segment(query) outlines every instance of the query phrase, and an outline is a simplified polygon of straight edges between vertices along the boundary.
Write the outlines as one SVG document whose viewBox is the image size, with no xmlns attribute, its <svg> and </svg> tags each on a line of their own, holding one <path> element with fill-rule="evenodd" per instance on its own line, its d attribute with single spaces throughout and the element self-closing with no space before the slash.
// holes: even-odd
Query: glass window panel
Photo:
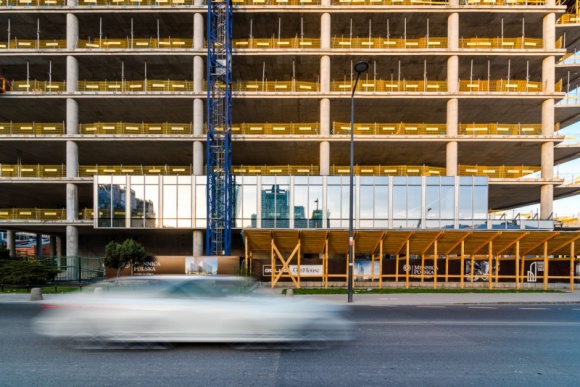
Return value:
<svg viewBox="0 0 580 387">
<path fill-rule="evenodd" d="M 173 185 L 164 185 L 163 188 L 163 227 L 176 227 L 177 223 L 176 221 L 177 217 L 177 186 Z"/>
<path fill-rule="evenodd" d="M 407 214 L 408 218 L 413 219 L 421 219 L 421 207 L 422 203 L 421 186 L 408 186 L 408 193 Z"/>
<path fill-rule="evenodd" d="M 311 176 L 307 178 L 310 185 L 322 185 L 323 181 L 322 177 L 320 176 Z"/>
<path fill-rule="evenodd" d="M 98 176 L 98 183 L 101 184 L 111 184 L 112 182 L 112 176 Z"/>
<path fill-rule="evenodd" d="M 207 177 L 204 175 L 200 176 L 195 176 L 195 179 L 196 185 L 204 184 L 204 186 L 207 182 Z"/>
<path fill-rule="evenodd" d="M 243 188 L 242 207 L 243 205 L 242 216 L 242 227 L 251 227 L 256 228 L 257 226 L 256 222 L 257 216 L 257 185 L 245 185 Z"/>
<path fill-rule="evenodd" d="M 440 184 L 440 177 L 434 176 L 428 176 L 425 178 L 426 182 L 425 184 L 428 186 L 439 186 Z"/>
<path fill-rule="evenodd" d="M 340 185 L 341 183 L 341 177 L 339 176 L 329 176 L 327 179 L 327 184 L 330 185 Z"/>
<path fill-rule="evenodd" d="M 131 188 L 132 192 L 131 203 L 131 227 L 145 227 L 144 218 L 145 194 L 145 189 L 144 185 L 136 184 L 132 184 Z"/>
<path fill-rule="evenodd" d="M 486 177 L 473 177 L 473 181 L 474 185 L 488 185 L 488 178 Z"/>
<path fill-rule="evenodd" d="M 196 226 L 200 228 L 200 225 L 205 225 L 206 219 L 206 213 L 207 209 L 206 204 L 206 185 L 196 185 L 195 190 L 195 208 Z"/>
<path fill-rule="evenodd" d="M 393 179 L 393 185 L 407 185 L 407 181 L 406 177 L 402 176 L 394 176 Z"/>
<path fill-rule="evenodd" d="M 163 176 L 162 179 L 163 179 L 163 183 L 164 185 L 171 184 L 177 184 L 177 176 Z"/>
<path fill-rule="evenodd" d="M 178 176 L 178 184 L 183 185 L 191 185 L 192 183 L 192 176 Z"/>
<path fill-rule="evenodd" d="M 322 208 L 322 185 L 309 185 L 309 203 L 308 208 L 309 210 L 308 214 L 310 215 L 309 228 L 321 228 L 322 226 L 323 211 Z"/>
<path fill-rule="evenodd" d="M 441 184 L 444 185 L 455 185 L 455 177 L 441 177 Z"/>
<path fill-rule="evenodd" d="M 376 176 L 375 179 L 375 185 L 388 185 L 389 183 L 389 178 L 385 176 Z"/>
<path fill-rule="evenodd" d="M 243 179 L 244 184 L 257 184 L 258 178 L 258 176 L 244 176 Z"/>
<path fill-rule="evenodd" d="M 374 177 L 372 176 L 360 176 L 360 184 L 363 185 L 374 185 Z M 355 179 L 356 181 L 356 178 Z"/>
<path fill-rule="evenodd" d="M 327 186 L 327 209 L 328 219 L 333 220 L 340 219 L 341 215 L 341 186 Z"/>
<path fill-rule="evenodd" d="M 113 217 L 112 215 L 113 221 L 112 227 L 126 227 L 126 195 L 126 186 L 123 184 L 111 184 L 111 198 Z M 122 181 L 125 181 L 124 176 Z"/>
<path fill-rule="evenodd" d="M 341 219 L 343 220 L 342 224 L 345 225 L 345 221 L 348 226 L 349 212 L 350 196 L 350 192 L 349 185 L 344 185 L 342 186 L 341 187 Z M 353 192 L 353 203 L 356 203 L 356 198 Z"/>
<path fill-rule="evenodd" d="M 295 176 L 294 181 L 296 185 L 301 184 L 301 185 L 305 185 L 308 184 L 308 177 L 306 176 Z"/>
<path fill-rule="evenodd" d="M 427 185 L 426 188 L 426 209 L 425 207 L 426 215 L 426 220 L 433 219 L 440 219 L 440 185 Z"/>
<path fill-rule="evenodd" d="M 157 216 L 159 212 L 159 189 L 157 185 L 145 185 L 145 201 L 144 205 L 145 209 L 145 219 L 146 227 L 158 227 Z"/>
<path fill-rule="evenodd" d="M 191 224 L 192 212 L 192 208 L 191 185 L 178 185 L 177 206 L 177 211 L 178 219 L 183 220 L 188 220 Z"/>
<path fill-rule="evenodd" d="M 405 186 L 395 185 L 397 186 L 393 186 L 393 218 L 398 219 L 405 219 L 407 216 L 407 187 Z"/>
<path fill-rule="evenodd" d="M 276 182 L 276 178 L 273 176 L 261 176 L 262 184 L 263 185 L 270 185 L 270 186 L 275 184 Z"/>
<path fill-rule="evenodd" d="M 458 219 L 473 219 L 473 202 L 472 198 L 473 188 L 472 186 L 463 186 L 463 185 L 459 187 L 459 210 Z"/>
<path fill-rule="evenodd" d="M 440 200 L 441 210 L 440 219 L 455 219 L 455 197 L 454 199 L 455 191 L 455 187 L 453 186 L 446 185 L 441 187 L 441 196 Z"/>
<path fill-rule="evenodd" d="M 375 186 L 375 220 L 384 219 L 388 219 L 388 186 Z"/>
<path fill-rule="evenodd" d="M 460 177 L 460 185 L 470 185 L 470 187 L 473 183 L 473 178 L 469 176 L 468 177 L 462 176 L 464 177 Z"/>
<path fill-rule="evenodd" d="M 422 183 L 422 178 L 419 176 L 409 176 L 408 175 L 407 180 L 408 185 L 421 185 Z"/>
<path fill-rule="evenodd" d="M 488 197 L 488 186 L 486 185 L 484 186 L 475 186 L 474 189 L 474 195 L 473 195 L 475 199 L 473 205 L 473 219 L 487 219 L 488 207 L 487 199 Z"/>
<path fill-rule="evenodd" d="M 309 211 L 308 200 L 308 186 L 304 185 L 295 185 L 294 192 L 295 193 L 294 198 L 294 224 L 295 228 L 308 228 L 307 219 Z"/>
<path fill-rule="evenodd" d="M 360 190 L 359 215 L 360 219 L 374 219 L 374 186 L 365 185 L 360 186 Z"/>
<path fill-rule="evenodd" d="M 373 220 L 369 220 L 361 219 L 359 222 L 359 227 L 362 228 L 373 228 L 374 226 L 374 222 Z"/>
</svg>

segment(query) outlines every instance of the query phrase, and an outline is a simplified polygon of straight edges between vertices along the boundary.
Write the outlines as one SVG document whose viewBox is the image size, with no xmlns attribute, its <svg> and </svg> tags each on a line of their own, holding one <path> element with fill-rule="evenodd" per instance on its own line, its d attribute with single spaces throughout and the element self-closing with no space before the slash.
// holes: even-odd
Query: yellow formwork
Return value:
<svg viewBox="0 0 580 387">
<path fill-rule="evenodd" d="M 0 135 L 61 135 L 65 133 L 65 128 L 64 123 L 42 123 L 4 122 L 0 122 Z"/>
<path fill-rule="evenodd" d="M 357 135 L 439 135 L 446 135 L 446 124 L 412 123 L 358 123 L 354 125 L 354 134 Z M 333 122 L 333 129 L 332 134 L 338 135 L 343 134 L 350 134 L 350 123 L 344 122 Z"/>
<path fill-rule="evenodd" d="M 171 38 L 158 39 L 156 38 L 128 38 L 98 38 L 94 40 L 79 40 L 77 44 L 77 48 L 90 50 L 93 49 L 101 49 L 105 50 L 112 49 L 193 49 L 193 39 Z"/>
<path fill-rule="evenodd" d="M 541 171 L 541 167 L 537 166 L 492 166 L 470 165 L 458 165 L 458 176 L 487 176 L 491 178 L 501 178 L 508 179 L 529 178 L 538 179 L 540 176 L 531 176 Z"/>
<path fill-rule="evenodd" d="M 168 92 L 172 93 L 179 92 L 193 92 L 193 82 L 188 80 L 156 80 L 120 81 L 89 81 L 83 80 L 78 82 L 78 91 L 87 92 L 119 92 L 123 93 L 140 92 Z"/>
<path fill-rule="evenodd" d="M 543 39 L 521 37 L 515 38 L 494 38 L 476 37 L 474 38 L 460 38 L 458 46 L 463 49 L 524 49 L 531 50 L 543 48 Z"/>
<path fill-rule="evenodd" d="M 367 38 L 333 37 L 331 40 L 331 48 L 340 49 L 379 49 L 383 50 L 388 49 L 440 49 L 447 48 L 447 38 L 443 37 L 435 37 L 412 39 L 404 39 L 384 38 L 380 37 L 374 38 Z"/>
<path fill-rule="evenodd" d="M 361 79 L 357 85 L 357 91 L 362 92 L 437 92 L 447 92 L 447 82 L 443 81 L 404 80 L 402 81 L 374 80 L 370 79 Z M 351 93 L 354 82 L 348 81 L 333 81 L 331 83 L 330 90 L 336 92 L 346 92 Z"/>
<path fill-rule="evenodd" d="M 20 50 L 33 49 L 67 49 L 67 44 L 66 40 L 25 40 L 15 39 L 11 40 L 9 44 L 6 41 L 0 42 L 0 49 L 16 49 Z"/>
<path fill-rule="evenodd" d="M 79 124 L 79 133 L 85 135 L 139 135 L 143 134 L 148 135 L 189 135 L 193 134 L 193 125 L 190 123 L 138 123 L 116 122 L 104 123 L 106 122 L 100 122 L 96 123 Z"/>
</svg>

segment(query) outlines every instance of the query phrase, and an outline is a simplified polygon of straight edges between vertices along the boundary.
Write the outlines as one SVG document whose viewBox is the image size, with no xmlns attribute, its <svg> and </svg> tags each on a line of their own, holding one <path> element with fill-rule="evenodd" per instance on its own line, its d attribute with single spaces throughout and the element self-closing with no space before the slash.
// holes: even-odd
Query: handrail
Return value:
<svg viewBox="0 0 580 387">
<path fill-rule="evenodd" d="M 161 123 L 150 123 L 110 122 L 98 122 L 96 123 L 91 123 L 79 124 L 79 133 L 83 135 L 139 135 L 143 134 L 150 135 L 189 135 L 193 134 L 193 123 L 171 123 L 167 122 Z"/>
<path fill-rule="evenodd" d="M 54 209 L 24 208 L 0 208 L 0 221 L 28 220 L 31 221 L 67 221 L 67 212 L 66 208 Z M 93 220 L 93 209 L 86 208 L 80 210 L 78 213 L 78 220 Z"/>
<path fill-rule="evenodd" d="M 37 123 L 33 122 L 29 123 L 19 122 L 0 122 L 0 135 L 61 135 L 65 133 L 65 126 L 63 122 L 57 123 Z"/>
<path fill-rule="evenodd" d="M 265 80 L 263 81 L 238 81 L 232 84 L 232 90 L 236 92 L 278 92 L 282 93 L 289 92 L 316 92 L 320 91 L 318 82 L 292 81 L 271 81 Z"/>
<path fill-rule="evenodd" d="M 438 93 L 447 91 L 447 81 L 433 81 L 413 80 L 392 81 L 382 80 L 362 79 L 357 86 L 357 91 L 364 92 L 434 92 Z M 338 92 L 351 93 L 354 82 L 346 81 L 332 81 L 329 89 L 334 92 Z"/>
<path fill-rule="evenodd" d="M 557 20 L 556 24 L 580 24 L 580 15 L 576 13 L 565 13 Z"/>
<path fill-rule="evenodd" d="M 541 82 L 521 80 L 491 80 L 489 81 L 485 80 L 476 79 L 472 80 L 460 80 L 459 85 L 459 92 L 518 92 L 535 93 L 544 92 L 545 90 Z M 559 92 L 561 89 L 561 81 L 555 85 L 555 91 Z"/>
<path fill-rule="evenodd" d="M 378 123 L 358 123 L 354 124 L 354 134 L 357 135 L 437 135 L 437 136 L 446 134 L 446 124 L 428 123 Z M 333 122 L 333 126 L 332 135 L 345 135 L 350 134 L 350 123 L 346 122 Z"/>
<path fill-rule="evenodd" d="M 188 80 L 144 80 L 122 81 L 92 81 L 80 80 L 78 83 L 78 91 L 87 92 L 120 92 L 124 93 L 145 92 L 193 92 L 194 88 L 193 82 Z"/>
<path fill-rule="evenodd" d="M 360 38 L 340 37 L 333 37 L 331 40 L 331 48 L 340 49 L 364 48 L 365 49 L 438 49 L 447 48 L 447 37 L 424 37 L 415 39 L 401 38 L 397 39 L 377 37 L 377 38 L 364 37 Z"/>
<path fill-rule="evenodd" d="M 260 38 L 234 39 L 232 42 L 233 49 L 299 49 L 320 48 L 320 38 L 302 38 L 298 37 L 290 38 L 277 38 L 273 37 L 271 38 Z"/>
<path fill-rule="evenodd" d="M 476 37 L 474 38 L 461 38 L 460 37 L 458 47 L 464 49 L 522 49 L 531 50 L 543 48 L 543 39 L 523 37 L 511 38 L 496 38 Z"/>
<path fill-rule="evenodd" d="M 79 40 L 77 44 L 77 49 L 85 49 L 89 50 L 94 49 L 175 49 L 193 49 L 193 39 L 175 38 L 165 38 L 161 39 L 153 38 L 128 38 L 97 38 L 93 40 Z"/>
<path fill-rule="evenodd" d="M 67 40 L 33 40 L 11 39 L 9 43 L 5 41 L 0 41 L 0 49 L 14 49 L 25 50 L 48 49 L 52 50 L 61 49 L 67 49 Z"/>
<path fill-rule="evenodd" d="M 233 124 L 231 129 L 233 135 L 316 135 L 320 134 L 319 123 L 241 123 L 239 124 Z"/>
<path fill-rule="evenodd" d="M 45 81 L 31 80 L 20 80 L 16 81 L 12 81 L 12 92 L 28 92 L 35 93 L 42 92 L 49 93 L 62 92 L 66 90 L 66 83 L 64 82 Z"/>
<path fill-rule="evenodd" d="M 458 165 L 458 176 L 487 176 L 491 178 L 525 178 L 538 180 L 541 178 L 536 174 L 541 171 L 541 167 L 537 166 L 490 166 L 468 165 Z M 531 176 L 535 174 L 537 176 Z"/>
<path fill-rule="evenodd" d="M 489 123 L 484 123 L 480 124 L 474 123 L 468 124 L 458 124 L 458 134 L 466 136 L 491 135 L 511 136 L 542 135 L 542 124 L 511 124 Z"/>
<path fill-rule="evenodd" d="M 187 166 L 175 166 L 161 165 L 157 166 L 153 165 L 116 165 L 112 166 L 96 165 L 79 165 L 79 177 L 91 177 L 95 175 L 192 175 L 192 169 L 191 165 Z"/>
</svg>

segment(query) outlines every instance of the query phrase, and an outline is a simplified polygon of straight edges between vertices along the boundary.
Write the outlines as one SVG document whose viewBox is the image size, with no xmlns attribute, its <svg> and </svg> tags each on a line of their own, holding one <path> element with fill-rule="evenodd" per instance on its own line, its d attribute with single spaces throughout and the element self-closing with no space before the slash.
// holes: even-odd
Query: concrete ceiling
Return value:
<svg viewBox="0 0 580 387">
<path fill-rule="evenodd" d="M 58 209 L 66 207 L 66 182 L 54 183 L 56 182 L 32 183 L 20 183 L 16 181 L 8 182 L 0 179 L 0 189 L 3 193 L 0 196 L 0 208 L 33 208 Z M 91 181 L 87 183 L 77 184 L 79 204 L 79 208 L 93 208 L 93 186 Z M 40 190 L 43 194 L 38 194 Z"/>
<path fill-rule="evenodd" d="M 490 210 L 500 210 L 514 208 L 530 204 L 536 204 L 540 202 L 540 190 L 541 184 L 515 184 L 497 185 L 491 184 L 489 187 L 489 195 L 488 206 Z M 577 187 L 554 187 L 554 199 L 559 199 L 570 196 L 580 194 L 580 189 Z"/>
</svg>

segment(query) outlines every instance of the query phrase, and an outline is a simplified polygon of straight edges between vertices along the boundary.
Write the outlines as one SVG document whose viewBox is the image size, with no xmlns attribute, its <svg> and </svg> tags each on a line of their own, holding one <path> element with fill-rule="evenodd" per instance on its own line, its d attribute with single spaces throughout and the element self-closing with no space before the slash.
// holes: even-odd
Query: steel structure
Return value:
<svg viewBox="0 0 580 387">
<path fill-rule="evenodd" d="M 232 183 L 231 150 L 232 92 L 231 88 L 232 84 L 231 66 L 232 58 L 232 5 L 231 0 L 209 0 L 208 5 L 208 14 L 207 33 L 208 45 L 207 68 L 207 132 L 206 155 L 207 177 L 207 213 L 206 254 L 211 255 L 227 255 L 231 254 Z"/>
</svg>

